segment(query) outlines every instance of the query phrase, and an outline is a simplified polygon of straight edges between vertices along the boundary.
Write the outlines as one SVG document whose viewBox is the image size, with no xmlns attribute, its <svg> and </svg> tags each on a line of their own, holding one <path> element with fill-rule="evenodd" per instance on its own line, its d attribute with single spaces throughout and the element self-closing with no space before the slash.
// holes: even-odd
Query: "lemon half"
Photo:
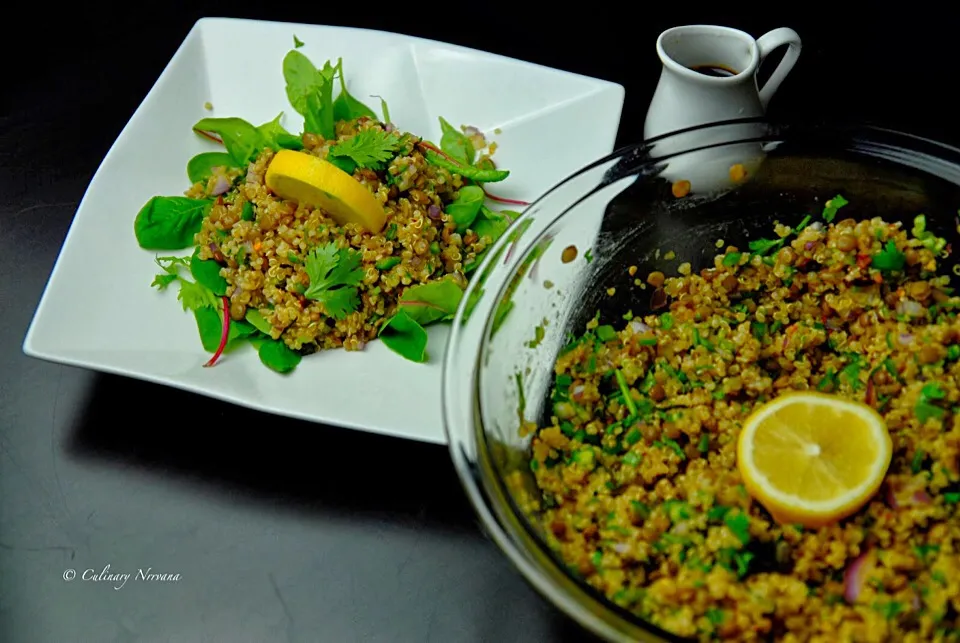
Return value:
<svg viewBox="0 0 960 643">
<path fill-rule="evenodd" d="M 778 522 L 817 527 L 837 521 L 858 511 L 879 490 L 892 458 L 892 442 L 883 418 L 872 408 L 864 404 L 836 396 L 813 392 L 794 392 L 782 395 L 756 409 L 747 420 L 738 438 L 738 467 L 748 492 L 762 504 Z"/>
</svg>

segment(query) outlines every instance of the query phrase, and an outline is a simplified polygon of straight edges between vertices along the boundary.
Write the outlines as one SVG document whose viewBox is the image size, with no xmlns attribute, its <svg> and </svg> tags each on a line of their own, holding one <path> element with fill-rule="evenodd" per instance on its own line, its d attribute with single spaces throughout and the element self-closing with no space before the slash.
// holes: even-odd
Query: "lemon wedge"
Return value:
<svg viewBox="0 0 960 643">
<path fill-rule="evenodd" d="M 325 160 L 303 152 L 291 150 L 280 150 L 272 159 L 267 170 L 265 180 L 267 187 L 280 197 L 321 208 L 341 225 L 355 222 L 374 234 L 380 232 L 385 225 L 386 215 L 381 204 L 373 194 L 350 175 Z"/>
<path fill-rule="evenodd" d="M 781 524 L 799 524 L 814 528 L 835 522 L 858 511 L 879 489 L 892 458 L 892 442 L 883 419 L 874 409 L 864 404 L 839 397 L 815 392 L 792 392 L 780 396 L 756 409 L 743 426 L 738 441 L 738 467 L 747 490 Z"/>
</svg>

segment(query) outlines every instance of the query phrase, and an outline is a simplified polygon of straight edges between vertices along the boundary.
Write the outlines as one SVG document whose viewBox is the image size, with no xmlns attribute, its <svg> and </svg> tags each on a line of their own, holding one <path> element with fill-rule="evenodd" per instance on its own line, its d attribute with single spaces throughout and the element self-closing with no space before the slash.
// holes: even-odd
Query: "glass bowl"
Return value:
<svg viewBox="0 0 960 643">
<path fill-rule="evenodd" d="M 638 316 L 650 313 L 652 290 L 640 279 L 655 269 L 675 275 L 679 264 L 689 262 L 694 273 L 713 264 L 717 239 L 745 248 L 747 240 L 771 235 L 775 221 L 794 226 L 807 214 L 818 214 L 826 200 L 840 193 L 861 212 L 910 225 L 915 215 L 925 213 L 930 231 L 949 240 L 957 239 L 957 209 L 960 204 L 960 149 L 893 131 L 867 127 L 832 128 L 777 124 L 751 119 L 719 123 L 676 132 L 615 152 L 565 179 L 533 203 L 491 250 L 468 287 L 453 324 L 444 363 L 442 402 L 446 434 L 455 468 L 488 536 L 503 550 L 534 588 L 585 628 L 610 641 L 661 641 L 678 639 L 631 614 L 576 578 L 547 546 L 529 512 L 528 494 L 537 494 L 529 467 L 528 440 L 520 435 L 521 419 L 538 423 L 550 415 L 549 392 L 554 379 L 553 366 L 570 330 L 579 333 L 598 310 L 601 324 L 620 322 L 628 310 Z M 957 271 L 952 254 L 946 267 Z"/>
</svg>

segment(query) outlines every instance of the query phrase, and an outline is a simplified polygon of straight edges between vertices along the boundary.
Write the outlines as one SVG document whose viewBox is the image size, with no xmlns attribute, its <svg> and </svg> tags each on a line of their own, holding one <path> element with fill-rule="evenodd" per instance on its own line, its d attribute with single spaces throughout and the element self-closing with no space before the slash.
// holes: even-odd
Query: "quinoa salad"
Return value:
<svg viewBox="0 0 960 643">
<path fill-rule="evenodd" d="M 510 173 L 497 167 L 492 157 L 497 145 L 474 127 L 452 124 L 440 116 L 441 140 L 436 144 L 398 128 L 391 120 L 386 100 L 379 97 L 379 114 L 347 91 L 342 60 L 328 61 L 318 69 L 298 49 L 304 44 L 295 39 L 295 46 L 282 61 L 290 105 L 304 117 L 304 132 L 292 135 L 281 125 L 283 114 L 258 127 L 239 118 L 203 118 L 192 127 L 196 134 L 223 147 L 191 158 L 186 169 L 191 184 L 183 196 L 151 198 L 136 217 L 134 228 L 140 247 L 155 252 L 160 269 L 151 286 L 163 291 L 176 289 L 183 309 L 194 314 L 203 349 L 212 354 L 207 367 L 242 344 L 253 343 L 264 365 L 282 374 L 293 370 L 305 355 L 328 349 L 360 350 L 377 337 L 401 357 L 417 362 L 428 360 L 426 325 L 452 319 L 469 276 L 518 213 L 504 208 L 528 203 L 494 196 L 486 185 L 505 180 Z M 285 174 L 274 181 L 297 193 L 312 190 L 320 201 L 300 200 L 270 184 L 270 171 L 282 165 Z M 190 250 L 185 257 L 168 252 Z"/>
<path fill-rule="evenodd" d="M 509 481 L 522 511 L 538 525 L 548 546 L 572 574 L 633 615 L 679 637 L 702 640 L 807 641 L 960 641 L 960 324 L 956 312 L 959 304 L 941 264 L 952 248 L 927 230 L 923 215 L 911 227 L 874 218 L 842 218 L 847 201 L 837 195 L 814 222 L 809 216 L 795 228 L 776 223 L 774 238 L 753 240 L 747 249 L 727 246 L 699 274 L 683 263 L 675 276 L 639 275 L 653 291 L 650 314 L 635 317 L 628 311 L 617 324 L 601 324 L 596 317 L 559 353 L 547 421 L 522 423 L 521 433 L 532 436 L 530 462 L 538 493 L 527 492 L 517 471 Z M 738 434 L 756 408 L 789 391 L 815 392 L 865 404 L 881 416 L 892 441 L 892 457 L 878 492 L 849 517 L 815 528 L 779 523 L 748 491 L 738 465 Z"/>
</svg>

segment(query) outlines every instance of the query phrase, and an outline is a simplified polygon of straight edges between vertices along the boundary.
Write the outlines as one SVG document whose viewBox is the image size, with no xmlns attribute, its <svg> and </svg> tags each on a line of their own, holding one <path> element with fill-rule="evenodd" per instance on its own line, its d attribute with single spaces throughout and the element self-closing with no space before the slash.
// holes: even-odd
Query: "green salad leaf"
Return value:
<svg viewBox="0 0 960 643">
<path fill-rule="evenodd" d="M 346 85 L 343 68 L 342 59 L 338 58 L 338 62 L 336 68 L 339 79 L 341 90 L 339 95 L 333 104 L 333 111 L 335 120 L 353 120 L 364 116 L 376 120 L 376 114 L 366 105 L 351 95 L 348 91 Z"/>
<path fill-rule="evenodd" d="M 424 328 L 418 323 L 404 310 L 400 310 L 385 324 L 381 328 L 378 335 L 387 347 L 401 356 L 413 362 L 422 363 L 428 360 L 426 349 L 428 337 Z"/>
<path fill-rule="evenodd" d="M 451 161 L 431 150 L 427 149 L 424 153 L 426 160 L 431 163 L 452 173 L 458 174 L 463 178 L 474 181 L 478 183 L 487 183 L 503 181 L 509 176 L 510 172 L 506 170 L 484 169 L 471 165 L 465 165 Z"/>
<path fill-rule="evenodd" d="M 336 69 L 327 61 L 319 71 L 306 56 L 295 49 L 288 52 L 283 61 L 283 73 L 286 84 L 286 93 L 291 106 L 305 118 L 304 131 L 317 134 L 328 140 L 335 138 L 335 124 L 332 91 Z"/>
<path fill-rule="evenodd" d="M 227 285 L 226 279 L 220 275 L 221 266 L 215 260 L 203 260 L 199 258 L 199 246 L 194 252 L 190 259 L 190 271 L 195 281 L 203 285 L 214 293 L 214 295 L 222 297 L 226 295 Z"/>
<path fill-rule="evenodd" d="M 448 279 L 408 287 L 399 300 L 399 308 L 407 314 L 414 322 L 425 325 L 438 321 L 443 321 L 452 319 L 463 295 L 463 290 L 455 283 Z"/>
<path fill-rule="evenodd" d="M 260 130 L 245 120 L 237 117 L 217 118 L 210 117 L 202 119 L 193 125 L 193 130 L 198 133 L 215 134 L 221 139 L 228 154 L 232 157 L 236 167 L 245 168 L 250 161 L 254 159 L 265 143 Z"/>
<path fill-rule="evenodd" d="M 233 156 L 224 152 L 205 152 L 196 155 L 189 160 L 187 166 L 187 172 L 188 178 L 192 184 L 205 180 L 213 174 L 215 169 L 220 169 L 224 171 L 237 167 Z"/>
<path fill-rule="evenodd" d="M 302 358 L 300 354 L 289 348 L 282 340 L 265 339 L 260 345 L 258 351 L 258 355 L 262 363 L 270 369 L 282 374 L 292 372 L 300 362 Z"/>
<path fill-rule="evenodd" d="M 903 270 L 906 262 L 906 258 L 905 254 L 898 250 L 894 241 L 888 241 L 881 252 L 879 252 L 872 257 L 871 263 L 872 267 L 884 272 L 898 272 Z"/>
<path fill-rule="evenodd" d="M 134 232 L 140 247 L 149 250 L 180 250 L 194 245 L 194 236 L 200 231 L 203 220 L 212 205 L 212 200 L 181 197 L 153 196 L 143 207 L 136 216 L 134 223 Z"/>
<path fill-rule="evenodd" d="M 280 122 L 284 114 L 281 111 L 273 120 L 263 124 L 256 128 L 261 135 L 263 145 L 271 148 L 275 151 L 282 149 L 303 150 L 303 145 L 301 137 L 290 133 L 282 126 Z"/>
<path fill-rule="evenodd" d="M 440 143 L 441 150 L 449 156 L 465 165 L 469 165 L 473 164 L 475 156 L 475 151 L 472 141 L 463 133 L 454 127 L 442 117 L 439 117 L 442 135 Z"/>
<path fill-rule="evenodd" d="M 446 207 L 446 213 L 451 216 L 456 225 L 459 232 L 467 230 L 474 222 L 477 217 L 484 202 L 486 195 L 481 187 L 473 185 L 466 185 L 459 190 L 457 198 Z"/>
</svg>

